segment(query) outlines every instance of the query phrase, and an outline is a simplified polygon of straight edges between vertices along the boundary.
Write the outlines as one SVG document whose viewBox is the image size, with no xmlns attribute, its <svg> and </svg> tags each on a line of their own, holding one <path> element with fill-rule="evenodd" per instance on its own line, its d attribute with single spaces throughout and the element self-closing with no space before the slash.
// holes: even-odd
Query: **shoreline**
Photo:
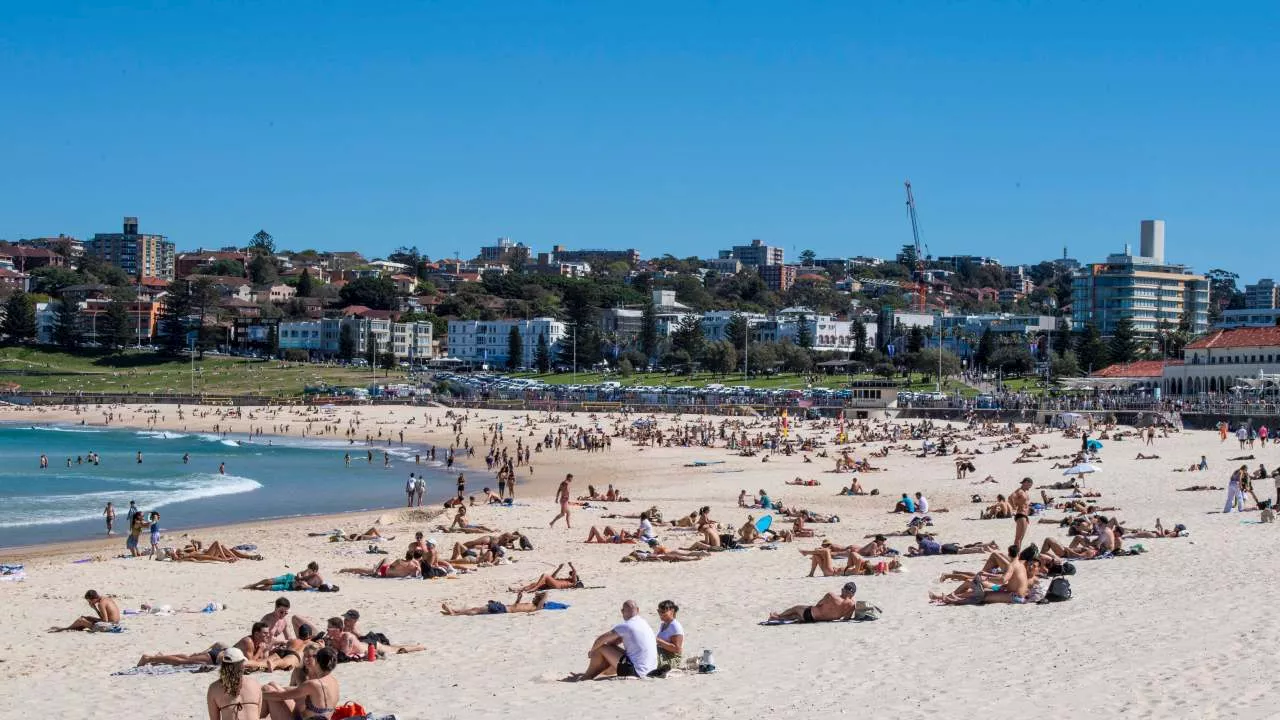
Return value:
<svg viewBox="0 0 1280 720">
<path fill-rule="evenodd" d="M 45 409 L 58 417 L 34 418 L 9 417 L 11 408 L 0 408 L 0 426 L 16 428 L 58 427 L 70 433 L 91 431 L 150 432 L 170 432 L 188 434 L 219 434 L 231 439 L 257 438 L 320 443 L 334 441 L 330 438 L 282 433 L 264 433 L 259 435 L 238 429 L 226 431 L 201 430 L 178 426 L 175 422 L 140 423 L 128 421 L 98 424 L 82 416 L 83 424 L 62 415 L 75 412 L 75 406 L 57 406 Z M 8 562 L 85 554 L 115 557 L 121 550 L 128 531 L 120 532 L 121 519 L 117 519 L 117 532 L 113 535 L 49 541 L 22 545 L 0 545 L 0 561 Z M 345 510 L 194 524 L 162 529 L 164 535 L 186 536 L 195 533 L 222 533 L 253 528 L 276 527 L 307 521 L 369 517 L 373 518 L 407 509 L 403 506 L 387 506 Z M 483 478 L 486 483 L 494 476 L 492 472 L 475 468 L 475 462 L 484 460 L 458 452 L 450 469 L 443 464 L 430 466 L 431 470 L 446 475 L 460 473 Z M 436 428 L 423 426 L 412 442 L 445 447 L 448 439 L 437 437 Z M 316 446 L 309 450 L 343 452 L 371 449 L 380 452 L 386 448 L 357 442 L 346 446 L 329 448 Z M 541 497 L 546 491 L 540 484 L 526 481 L 520 484 L 522 497 Z M 442 497 L 422 506 L 422 510 L 440 509 L 444 498 L 453 496 L 449 490 Z M 407 464 L 410 469 L 420 467 L 410 460 L 401 459 L 391 468 L 398 469 Z M 136 413 L 150 406 L 113 406 L 130 408 Z M 388 494 L 388 501 L 404 496 L 400 494 Z M 445 488 L 451 485 L 445 476 Z"/>
</svg>

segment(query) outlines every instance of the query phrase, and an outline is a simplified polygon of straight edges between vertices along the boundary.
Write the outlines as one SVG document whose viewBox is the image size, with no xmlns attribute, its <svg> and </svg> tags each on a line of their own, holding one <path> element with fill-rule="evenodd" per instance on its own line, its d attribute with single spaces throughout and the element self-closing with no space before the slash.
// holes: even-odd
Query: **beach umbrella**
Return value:
<svg viewBox="0 0 1280 720">
<path fill-rule="evenodd" d="M 1100 471 L 1100 468 L 1088 463 L 1083 463 L 1064 470 L 1063 475 L 1081 475 L 1094 473 Z"/>
<path fill-rule="evenodd" d="M 1103 445 L 1100 441 L 1096 440 L 1089 440 L 1087 443 L 1087 448 L 1090 450 L 1098 450 L 1102 449 Z"/>
</svg>

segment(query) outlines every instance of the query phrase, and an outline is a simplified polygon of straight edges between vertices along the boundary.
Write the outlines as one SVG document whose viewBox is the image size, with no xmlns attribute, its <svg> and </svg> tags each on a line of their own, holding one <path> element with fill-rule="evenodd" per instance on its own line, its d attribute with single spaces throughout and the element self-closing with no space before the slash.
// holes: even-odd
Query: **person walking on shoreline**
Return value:
<svg viewBox="0 0 1280 720">
<path fill-rule="evenodd" d="M 556 521 L 563 517 L 566 523 L 566 528 L 571 528 L 569 504 L 570 500 L 570 485 L 573 478 L 573 474 L 567 474 L 565 478 L 560 484 L 557 490 L 556 499 L 560 506 L 560 512 L 550 523 L 550 527 L 554 527 Z"/>
<path fill-rule="evenodd" d="M 411 472 L 406 482 L 405 489 L 407 500 L 406 507 L 412 507 L 416 490 L 416 481 L 415 474 Z"/>
<path fill-rule="evenodd" d="M 116 513 L 112 502 L 108 501 L 103 512 L 108 536 L 113 535 L 113 529 Z"/>
</svg>

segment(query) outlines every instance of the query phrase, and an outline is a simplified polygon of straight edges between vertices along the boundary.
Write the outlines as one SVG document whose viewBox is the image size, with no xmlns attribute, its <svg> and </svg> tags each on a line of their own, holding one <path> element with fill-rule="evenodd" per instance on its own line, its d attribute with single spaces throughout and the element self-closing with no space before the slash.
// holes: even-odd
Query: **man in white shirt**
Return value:
<svg viewBox="0 0 1280 720">
<path fill-rule="evenodd" d="M 589 654 L 589 665 L 584 673 L 569 676 L 569 680 L 591 680 L 603 675 L 644 678 L 657 667 L 658 657 L 656 637 L 652 627 L 641 617 L 637 604 L 629 599 L 622 605 L 621 613 L 624 621 L 597 638 Z"/>
<path fill-rule="evenodd" d="M 407 495 L 407 507 L 412 507 L 416 488 L 416 481 L 414 473 L 410 473 L 405 486 L 405 490 Z"/>
<path fill-rule="evenodd" d="M 927 514 L 929 510 L 929 504 L 927 498 L 920 492 L 915 492 L 916 504 L 916 512 L 919 514 Z"/>
</svg>

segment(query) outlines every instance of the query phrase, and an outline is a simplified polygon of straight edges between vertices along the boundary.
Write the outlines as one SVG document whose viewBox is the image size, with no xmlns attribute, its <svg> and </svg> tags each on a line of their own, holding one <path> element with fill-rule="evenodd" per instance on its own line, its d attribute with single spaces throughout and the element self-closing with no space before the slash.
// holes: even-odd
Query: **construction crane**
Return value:
<svg viewBox="0 0 1280 720">
<path fill-rule="evenodd" d="M 921 243 L 917 213 L 911 183 L 905 180 L 906 203 L 911 224 L 913 236 L 915 255 L 915 266 L 913 275 L 915 299 L 913 306 L 915 311 L 923 313 L 926 308 L 926 301 L 927 289 L 925 273 L 925 251 Z"/>
</svg>

